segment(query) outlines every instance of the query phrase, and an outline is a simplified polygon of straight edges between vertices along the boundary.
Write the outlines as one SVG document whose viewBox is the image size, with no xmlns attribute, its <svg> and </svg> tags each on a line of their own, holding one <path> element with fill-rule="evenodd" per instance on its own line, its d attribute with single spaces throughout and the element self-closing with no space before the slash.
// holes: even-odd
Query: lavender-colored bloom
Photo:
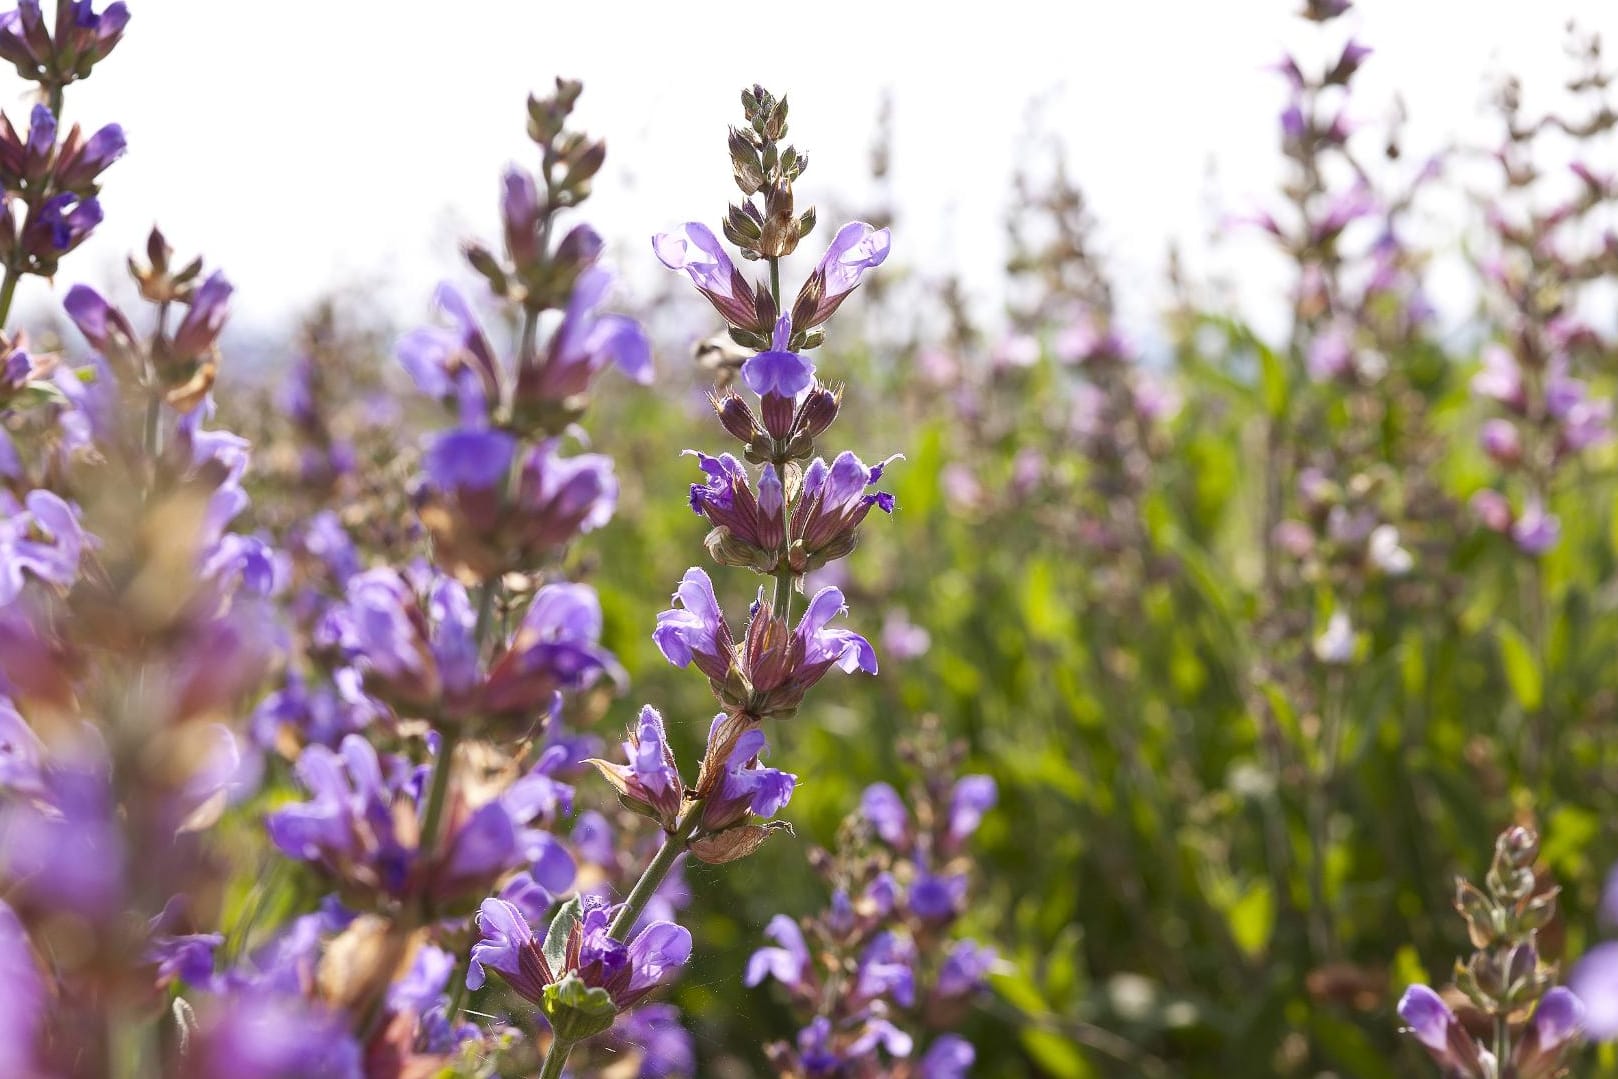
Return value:
<svg viewBox="0 0 1618 1079">
<path fill-rule="evenodd" d="M 98 200 L 92 197 L 81 197 L 70 192 L 64 192 L 47 199 L 24 231 L 22 245 L 37 257 L 51 259 L 75 249 L 101 221 L 103 216 Z"/>
<path fill-rule="evenodd" d="M 960 940 L 954 944 L 940 967 L 934 990 L 942 997 L 956 997 L 974 993 L 986 985 L 988 975 L 994 971 L 998 958 L 994 949 L 970 940 Z"/>
<path fill-rule="evenodd" d="M 46 989 L 23 926 L 10 906 L 0 899 L 0 1073 L 18 1076 L 37 1074 L 36 1040 L 41 1022 L 45 1015 Z"/>
<path fill-rule="evenodd" d="M 1542 502 L 1536 499 L 1530 499 L 1522 513 L 1511 526 L 1511 535 L 1520 550 L 1526 554 L 1537 557 L 1542 555 L 1554 548 L 1560 538 L 1561 529 L 1558 517 L 1546 510 Z"/>
<path fill-rule="evenodd" d="M 0 694 L 0 794 L 15 794 L 27 796 L 43 795 L 45 788 L 45 775 L 42 769 L 44 750 L 43 744 L 17 711 L 10 699 Z"/>
<path fill-rule="evenodd" d="M 1313 337 L 1307 349 L 1307 365 L 1310 376 L 1319 382 L 1342 378 L 1352 373 L 1355 367 L 1353 342 L 1347 330 L 1339 326 L 1334 326 Z"/>
<path fill-rule="evenodd" d="M 508 648 L 491 665 L 480 705 L 490 715 L 531 715 L 547 705 L 556 692 L 581 690 L 603 674 L 619 675 L 615 658 L 598 643 L 602 630 L 602 613 L 596 592 L 584 584 L 558 583 L 543 586 L 535 594 Z"/>
<path fill-rule="evenodd" d="M 814 458 L 804 471 L 801 496 L 793 511 L 792 532 L 811 559 L 826 561 L 841 557 L 852 549 L 857 538 L 856 530 L 874 505 L 890 515 L 895 507 L 893 496 L 885 492 L 866 492 L 880 480 L 885 467 L 902 455 L 895 455 L 868 467 L 852 452 L 844 451 L 829 466 L 821 457 Z"/>
<path fill-rule="evenodd" d="M 608 523 L 616 509 L 618 485 L 611 458 L 600 454 L 581 454 L 563 458 L 557 451 L 557 440 L 546 440 L 529 449 L 522 459 L 514 505 L 522 544 L 529 551 L 544 551 L 562 545 L 578 534 L 590 532 Z"/>
<path fill-rule="evenodd" d="M 182 320 L 171 341 L 171 356 L 178 361 L 199 356 L 214 346 L 228 316 L 228 304 L 233 288 L 222 272 L 215 271 L 197 288 Z"/>
<path fill-rule="evenodd" d="M 725 763 L 724 771 L 719 783 L 702 808 L 702 821 L 705 832 L 716 833 L 744 822 L 752 815 L 767 818 L 773 816 L 788 804 L 798 776 L 761 765 L 759 758 L 766 748 L 764 733 L 754 727 L 737 738 Z M 723 713 L 715 718 L 709 737 L 710 747 L 729 719 Z"/>
<path fill-rule="evenodd" d="M 192 986 L 206 987 L 212 982 L 214 975 L 215 951 L 225 942 L 222 933 L 154 937 L 146 953 L 145 961 L 157 967 L 157 985 L 165 986 L 176 980 Z"/>
<path fill-rule="evenodd" d="M 679 969 L 689 957 L 692 941 L 688 930 L 668 922 L 652 923 L 626 946 L 607 934 L 614 910 L 585 895 L 582 915 L 570 933 L 567 952 L 571 968 L 589 988 L 605 988 L 620 1010 L 632 1007 Z M 568 971 L 551 969 L 539 941 L 520 912 L 512 905 L 491 897 L 480 906 L 476 921 L 482 938 L 472 947 L 466 987 L 477 990 L 485 983 L 487 969 L 498 971 L 518 994 L 535 1003 L 543 1001 L 544 987 L 560 979 Z"/>
<path fill-rule="evenodd" d="M 882 840 L 895 848 L 904 846 L 909 836 L 909 818 L 905 805 L 896 790 L 887 782 L 876 782 L 867 787 L 861 797 L 860 812 Z"/>
<path fill-rule="evenodd" d="M 1448 1045 L 1450 1029 L 1457 1025 L 1457 1020 L 1448 1007 L 1432 989 L 1424 985 L 1413 985 L 1407 988 L 1397 1007 L 1398 1014 L 1408 1025 L 1407 1031 L 1434 1052 L 1444 1051 Z"/>
<path fill-rule="evenodd" d="M 717 600 L 711 579 L 703 570 L 694 567 L 686 571 L 672 598 L 680 606 L 660 613 L 651 639 L 669 662 L 679 668 L 694 664 L 709 678 L 722 681 L 727 678 L 734 659 L 734 640 Z"/>
<path fill-rule="evenodd" d="M 622 799 L 659 822 L 666 831 L 674 831 L 684 798 L 684 787 L 659 713 L 648 704 L 641 711 L 636 727 L 622 745 L 628 764 L 620 765 L 601 760 L 590 761 L 612 785 Z"/>
<path fill-rule="evenodd" d="M 1520 366 L 1509 350 L 1497 344 L 1491 344 L 1483 349 L 1481 370 L 1471 380 L 1471 389 L 1475 394 L 1495 400 L 1509 409 L 1518 412 L 1522 411 L 1526 403 L 1525 391 Z"/>
<path fill-rule="evenodd" d="M 52 491 L 38 489 L 28 493 L 20 503 L 10 492 L 0 490 L 0 606 L 11 605 L 22 591 L 28 575 L 61 588 L 69 587 L 76 578 L 85 538 L 75 510 Z"/>
<path fill-rule="evenodd" d="M 59 911 L 94 920 L 111 914 L 123 904 L 127 855 L 123 831 L 117 817 L 105 763 L 94 759 L 54 766 L 46 777 L 48 790 L 43 803 L 16 801 L 0 809 L 0 877 L 9 882 L 8 894 L 55 906 Z"/>
<path fill-rule="evenodd" d="M 776 941 L 779 946 L 759 949 L 749 958 L 743 982 L 748 987 L 756 987 L 767 977 L 772 977 L 792 990 L 807 987 L 811 974 L 811 959 L 805 940 L 796 921 L 784 915 L 775 915 L 764 930 L 765 937 Z"/>
<path fill-rule="evenodd" d="M 1326 664 L 1335 665 L 1347 664 L 1353 659 L 1356 641 L 1356 635 L 1348 614 L 1343 610 L 1334 611 L 1328 620 L 1327 627 L 1314 641 L 1313 650 L 1317 659 Z"/>
<path fill-rule="evenodd" d="M 908 897 L 910 911 L 917 918 L 925 922 L 936 923 L 946 922 L 958 916 L 965 909 L 968 880 L 963 874 L 936 875 L 922 871 L 911 884 Z"/>
<path fill-rule="evenodd" d="M 579 814 L 569 838 L 574 849 L 584 862 L 611 869 L 617 867 L 619 860 L 616 833 L 610 821 L 602 814 L 594 810 L 587 810 Z"/>
<path fill-rule="evenodd" d="M 733 325 L 744 328 L 754 328 L 758 318 L 752 289 L 731 262 L 719 240 L 709 228 L 699 222 L 687 222 L 672 232 L 655 235 L 652 239 L 654 254 L 667 268 L 685 273 L 722 316 Z"/>
<path fill-rule="evenodd" d="M 877 673 L 877 662 L 874 651 L 864 637 L 850 630 L 830 628 L 830 621 L 848 612 L 842 592 L 836 588 L 823 588 L 811 599 L 795 631 L 795 637 L 802 650 L 802 660 L 793 676 L 793 683 L 805 688 L 815 683 L 828 670 L 834 666 L 846 673 L 861 671 L 873 675 Z"/>
<path fill-rule="evenodd" d="M 90 194 L 99 175 L 126 152 L 126 139 L 120 124 L 110 124 L 101 128 L 87 140 L 79 143 L 77 126 L 62 151 L 54 171 L 55 181 L 61 189 Z"/>
<path fill-rule="evenodd" d="M 901 1006 L 910 1007 L 915 1004 L 915 980 L 913 968 L 916 956 L 914 944 L 906 937 L 901 937 L 889 931 L 883 931 L 873 938 L 860 957 L 854 990 L 855 997 L 869 1001 L 886 995 Z"/>
<path fill-rule="evenodd" d="M 966 1079 L 970 1069 L 975 1060 L 975 1049 L 966 1039 L 954 1034 L 943 1034 L 935 1040 L 920 1060 L 919 1079 Z"/>
<path fill-rule="evenodd" d="M 1504 467 L 1513 467 L 1520 461 L 1522 452 L 1521 438 L 1517 427 L 1509 419 L 1493 417 L 1484 421 L 1480 429 L 1480 443 L 1484 451 L 1495 463 Z"/>
<path fill-rule="evenodd" d="M 790 316 L 784 315 L 777 320 L 773 332 L 771 348 L 748 359 L 741 367 L 742 379 L 752 391 L 762 397 L 775 396 L 791 400 L 811 386 L 814 375 L 814 364 L 807 357 L 790 351 L 790 341 L 793 329 Z"/>
<path fill-rule="evenodd" d="M 774 568 L 785 540 L 784 493 L 779 476 L 771 463 L 764 466 L 756 494 L 750 483 L 746 468 L 729 453 L 716 458 L 692 451 L 696 454 L 701 469 L 708 477 L 706 483 L 690 485 L 690 504 L 695 512 L 705 517 L 717 529 L 723 529 L 722 540 L 709 539 L 709 549 L 722 562 L 745 565 L 761 571 Z"/>
<path fill-rule="evenodd" d="M 890 610 L 884 620 L 882 630 L 883 652 L 891 659 L 902 662 L 924 655 L 930 647 L 931 637 L 926 629 L 910 621 L 905 612 L 896 608 Z"/>
<path fill-rule="evenodd" d="M 695 1053 L 691 1035 L 680 1023 L 678 1010 L 674 1005 L 658 1003 L 641 1006 L 625 1016 L 618 1031 L 618 1037 L 641 1054 L 639 1077 L 643 1079 L 672 1079 L 695 1075 Z"/>
<path fill-rule="evenodd" d="M 449 317 L 452 327 L 431 326 L 418 328 L 400 338 L 395 354 L 422 392 L 438 400 L 457 399 L 464 417 L 471 419 L 482 417 L 488 402 L 500 399 L 500 375 L 494 351 L 469 303 L 454 286 L 443 282 L 434 293 L 434 306 Z"/>
<path fill-rule="evenodd" d="M 857 1059 L 870 1055 L 880 1046 L 891 1056 L 901 1058 L 909 1056 L 914 1046 L 913 1037 L 886 1019 L 873 1017 L 867 1019 L 859 1034 L 848 1046 L 847 1053 L 850 1058 Z"/>
<path fill-rule="evenodd" d="M 1559 1053 L 1563 1047 L 1579 1039 L 1585 1031 L 1586 1008 L 1578 996 L 1566 988 L 1558 986 L 1549 990 L 1536 1007 L 1531 1023 L 1531 1047 L 1537 1054 L 1552 1055 Z"/>
<path fill-rule="evenodd" d="M 993 778 L 987 775 L 973 774 L 960 777 L 952 790 L 948 823 L 948 836 L 951 842 L 957 844 L 975 832 L 985 814 L 997 803 L 997 787 Z"/>
<path fill-rule="evenodd" d="M 545 400 L 562 401 L 584 392 L 593 378 L 609 362 L 616 364 L 632 381 L 645 386 L 654 379 L 650 345 L 640 325 L 627 316 L 596 312 L 613 285 L 614 275 L 605 268 L 593 266 L 579 274 L 561 322 L 551 340 L 547 362 L 543 366 L 519 373 L 517 396 L 522 401 Z"/>
<path fill-rule="evenodd" d="M 899 885 L 891 873 L 884 870 L 875 877 L 867 887 L 862 897 L 862 901 L 876 916 L 885 918 L 897 907 L 899 898 Z"/>
<path fill-rule="evenodd" d="M 1590 949 L 1573 968 L 1568 979 L 1568 986 L 1584 1006 L 1584 1030 L 1589 1037 L 1598 1041 L 1618 1040 L 1618 941 L 1608 941 Z"/>
<path fill-rule="evenodd" d="M 347 1018 L 293 995 L 250 991 L 225 997 L 205 1018 L 186 1057 L 183 1075 L 188 1079 L 360 1079 L 363 1075 L 361 1048 L 349 1033 Z"/>
<path fill-rule="evenodd" d="M 877 229 L 866 223 L 857 221 L 846 224 L 838 231 L 800 295 L 798 303 L 803 304 L 807 296 L 818 294 L 813 309 L 796 329 L 806 331 L 824 323 L 859 284 L 867 274 L 885 260 L 891 247 L 891 233 L 887 228 Z"/>
<path fill-rule="evenodd" d="M 539 884 L 529 872 L 525 871 L 516 875 L 502 887 L 496 898 L 514 906 L 525 920 L 531 924 L 543 921 L 547 913 L 557 900 L 554 894 Z"/>
<path fill-rule="evenodd" d="M 411 966 L 404 977 L 390 985 L 387 995 L 387 1003 L 390 1010 L 423 1014 L 439 1000 L 457 963 L 456 957 L 449 952 L 431 945 L 423 945 L 417 951 Z"/>
</svg>

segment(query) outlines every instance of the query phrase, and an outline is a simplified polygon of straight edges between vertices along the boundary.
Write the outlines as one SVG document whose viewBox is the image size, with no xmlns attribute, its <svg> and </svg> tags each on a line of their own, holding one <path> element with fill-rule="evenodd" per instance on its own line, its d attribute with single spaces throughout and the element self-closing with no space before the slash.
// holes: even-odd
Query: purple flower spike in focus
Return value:
<svg viewBox="0 0 1618 1079">
<path fill-rule="evenodd" d="M 807 331 L 826 322 L 869 272 L 886 260 L 891 244 L 891 233 L 887 228 L 877 229 L 863 222 L 850 222 L 839 230 L 819 264 L 800 292 L 793 309 L 797 330 Z"/>
<path fill-rule="evenodd" d="M 789 347 L 793 330 L 791 316 L 783 315 L 776 321 L 770 350 L 756 354 L 743 364 L 741 370 L 742 379 L 751 390 L 762 398 L 776 397 L 791 401 L 812 385 L 815 369 L 813 363 L 806 357 L 791 351 Z M 767 415 L 770 407 L 767 400 L 765 406 Z M 773 431 L 777 438 L 783 436 Z"/>
<path fill-rule="evenodd" d="M 753 290 L 732 263 L 718 238 L 710 229 L 698 222 L 688 222 L 672 232 L 655 235 L 652 240 L 653 251 L 666 268 L 685 273 L 727 322 L 741 329 L 759 329 Z"/>
</svg>

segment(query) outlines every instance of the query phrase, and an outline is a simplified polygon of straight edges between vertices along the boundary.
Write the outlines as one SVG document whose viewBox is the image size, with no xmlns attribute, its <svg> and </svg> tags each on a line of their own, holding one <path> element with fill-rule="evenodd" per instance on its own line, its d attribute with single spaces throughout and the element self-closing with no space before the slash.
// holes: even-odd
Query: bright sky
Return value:
<svg viewBox="0 0 1618 1079">
<path fill-rule="evenodd" d="M 183 256 L 202 250 L 236 282 L 238 319 L 266 331 L 332 286 L 374 281 L 381 301 L 403 322 L 423 312 L 432 282 L 457 267 L 455 240 L 469 234 L 493 239 L 498 175 L 508 160 L 527 161 L 523 100 L 557 73 L 584 79 L 583 125 L 609 139 L 609 158 L 589 214 L 632 276 L 655 270 L 646 236 L 686 218 L 716 221 L 732 189 L 724 149 L 724 128 L 738 113 L 737 90 L 756 80 L 791 97 L 794 141 L 813 155 L 799 201 L 859 200 L 879 96 L 889 88 L 895 96 L 894 178 L 904 215 L 894 250 L 912 265 L 961 265 L 972 282 L 991 288 L 1002 257 L 1007 184 L 1030 98 L 1051 94 L 1044 123 L 1064 137 L 1122 284 L 1126 316 L 1147 322 L 1161 297 L 1161 266 L 1170 237 L 1186 240 L 1194 265 L 1218 212 L 1259 206 L 1280 172 L 1275 121 L 1285 91 L 1265 66 L 1289 46 L 1308 53 L 1317 29 L 1292 17 L 1293 0 L 1072 0 L 1062 3 L 1005 0 L 967 7 L 825 0 L 809 5 L 401 0 L 284 0 L 270 7 L 217 0 L 135 0 L 127 40 L 89 82 L 68 92 L 67 120 L 124 123 L 131 152 L 106 175 L 106 224 L 65 266 L 61 282 L 107 283 L 157 220 Z M 1397 88 L 1409 103 L 1412 153 L 1454 137 L 1486 138 L 1486 75 L 1504 68 L 1523 74 L 1531 91 L 1560 86 L 1565 22 L 1572 16 L 1618 43 L 1618 5 L 1608 0 L 1367 0 L 1326 34 L 1335 42 L 1349 29 L 1377 50 L 1358 83 L 1359 114 L 1375 121 Z M 1256 245 L 1240 267 L 1249 298 L 1262 306 L 1281 282 Z M 14 116 L 26 111 L 20 83 L 0 82 L 0 100 Z M 45 300 L 44 286 L 32 282 L 23 302 Z"/>
</svg>

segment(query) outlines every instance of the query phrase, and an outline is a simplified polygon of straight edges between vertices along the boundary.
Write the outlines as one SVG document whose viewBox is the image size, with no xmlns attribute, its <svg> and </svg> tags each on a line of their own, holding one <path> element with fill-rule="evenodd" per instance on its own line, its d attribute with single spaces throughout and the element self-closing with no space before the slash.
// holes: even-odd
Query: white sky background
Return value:
<svg viewBox="0 0 1618 1079">
<path fill-rule="evenodd" d="M 126 40 L 90 81 L 67 92 L 67 121 L 123 123 L 131 151 L 105 175 L 105 222 L 93 240 L 65 261 L 56 295 L 71 281 L 110 285 L 155 220 L 184 257 L 201 250 L 236 283 L 237 327 L 284 337 L 292 316 L 329 288 L 372 282 L 379 302 L 402 324 L 422 316 L 433 281 L 458 271 L 456 240 L 473 235 L 495 241 L 499 173 L 508 161 L 533 162 L 523 131 L 525 95 L 563 73 L 587 83 L 577 119 L 609 142 L 608 162 L 586 211 L 635 285 L 657 271 L 646 237 L 685 218 L 716 222 L 733 190 L 724 149 L 725 126 L 739 116 L 738 89 L 756 80 L 790 97 L 793 142 L 812 153 L 799 203 L 860 202 L 880 94 L 894 91 L 894 181 L 902 215 L 895 256 L 915 266 L 959 266 L 991 305 L 1003 255 L 1008 182 L 1030 98 L 1049 95 L 1043 124 L 1066 140 L 1072 172 L 1087 192 L 1118 280 L 1126 321 L 1144 333 L 1163 297 L 1161 268 L 1170 238 L 1183 241 L 1194 273 L 1209 269 L 1206 238 L 1219 213 L 1263 206 L 1282 171 L 1275 118 L 1286 97 L 1281 79 L 1264 68 L 1290 46 L 1306 57 L 1322 37 L 1338 44 L 1349 30 L 1376 50 L 1356 85 L 1357 116 L 1378 121 L 1396 89 L 1404 94 L 1412 117 L 1405 146 L 1411 158 L 1452 138 L 1492 139 L 1485 103 L 1490 72 L 1517 71 L 1531 91 L 1554 95 L 1569 69 L 1562 50 L 1569 16 L 1618 44 L 1618 5 L 1611 0 L 1368 0 L 1324 31 L 1293 17 L 1294 0 L 1093 0 L 955 5 L 826 1 L 800 5 L 550 2 L 531 0 L 286 0 L 269 7 L 230 0 L 135 0 Z M 1261 241 L 1229 251 L 1250 311 L 1276 310 L 1285 278 Z M 0 101 L 14 117 L 27 112 L 16 77 L 0 81 Z M 43 284 L 27 281 L 20 299 L 28 306 L 49 302 Z M 825 215 L 807 246 L 817 252 L 838 223 Z"/>
</svg>

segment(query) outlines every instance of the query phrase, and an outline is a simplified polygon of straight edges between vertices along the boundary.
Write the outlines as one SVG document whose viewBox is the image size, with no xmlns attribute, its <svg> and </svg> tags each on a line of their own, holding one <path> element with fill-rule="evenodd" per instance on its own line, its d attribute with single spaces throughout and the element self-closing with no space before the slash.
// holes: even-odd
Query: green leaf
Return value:
<svg viewBox="0 0 1618 1079">
<path fill-rule="evenodd" d="M 1054 1031 L 1036 1028 L 1024 1028 L 1020 1037 L 1026 1051 L 1040 1066 L 1044 1073 L 1060 1079 L 1092 1079 L 1096 1074 L 1077 1045 Z"/>
<path fill-rule="evenodd" d="M 1244 893 L 1228 910 L 1226 915 L 1232 938 L 1241 950 L 1251 958 L 1257 958 L 1266 950 L 1275 927 L 1275 902 L 1267 882 L 1258 882 L 1248 888 Z"/>
<path fill-rule="evenodd" d="M 566 966 L 567 941 L 575 922 L 580 918 L 581 906 L 580 899 L 576 896 L 560 906 L 551 922 L 543 944 L 543 953 L 554 975 L 560 976 Z"/>
<path fill-rule="evenodd" d="M 1533 712 L 1539 709 L 1543 700 L 1543 678 L 1539 663 L 1526 639 L 1513 627 L 1506 623 L 1499 623 L 1496 632 L 1506 677 L 1517 703 L 1526 711 Z"/>
</svg>

